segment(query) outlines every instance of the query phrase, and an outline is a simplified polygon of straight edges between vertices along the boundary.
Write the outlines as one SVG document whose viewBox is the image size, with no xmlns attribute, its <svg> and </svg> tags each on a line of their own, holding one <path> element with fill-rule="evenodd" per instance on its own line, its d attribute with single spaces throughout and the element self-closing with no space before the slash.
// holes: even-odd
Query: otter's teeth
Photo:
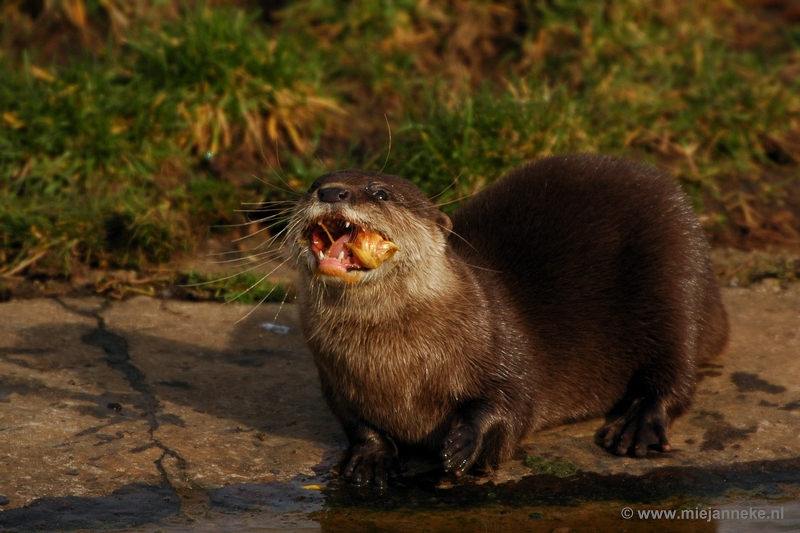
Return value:
<svg viewBox="0 0 800 533">
<path fill-rule="evenodd" d="M 345 224 L 345 228 L 350 228 L 351 224 L 349 221 L 346 221 Z"/>
<path fill-rule="evenodd" d="M 337 260 L 340 262 L 342 262 L 344 258 L 345 253 L 343 249 L 338 256 Z"/>
<path fill-rule="evenodd" d="M 318 252 L 318 256 L 320 260 L 322 260 L 324 259 L 324 255 L 322 251 L 320 249 Z"/>
</svg>

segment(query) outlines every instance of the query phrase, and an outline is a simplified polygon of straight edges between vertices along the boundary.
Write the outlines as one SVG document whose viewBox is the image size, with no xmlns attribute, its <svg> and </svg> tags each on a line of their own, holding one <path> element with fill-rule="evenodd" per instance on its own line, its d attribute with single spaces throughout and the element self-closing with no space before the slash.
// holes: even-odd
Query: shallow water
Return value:
<svg viewBox="0 0 800 533">
<path fill-rule="evenodd" d="M 117 531 L 145 533 L 315 531 L 354 533 L 377 531 L 487 532 L 500 531 L 556 532 L 579 531 L 676 532 L 775 532 L 800 531 L 800 490 L 797 460 L 744 464 L 725 472 L 715 469 L 661 469 L 644 476 L 602 475 L 582 472 L 562 479 L 551 475 L 532 475 L 515 482 L 496 484 L 473 478 L 451 483 L 436 471 L 420 472 L 385 490 L 351 486 L 331 476 L 299 477 L 287 483 L 229 485 L 218 490 L 177 493 L 167 488 L 133 485 L 103 498 L 59 498 L 39 500 L 29 507 L 0 513 L 0 531 Z"/>
</svg>

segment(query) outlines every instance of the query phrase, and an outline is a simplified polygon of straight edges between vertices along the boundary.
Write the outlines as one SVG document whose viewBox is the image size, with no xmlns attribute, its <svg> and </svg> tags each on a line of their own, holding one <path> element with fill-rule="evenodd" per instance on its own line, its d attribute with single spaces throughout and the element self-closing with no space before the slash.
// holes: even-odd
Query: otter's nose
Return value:
<svg viewBox="0 0 800 533">
<path fill-rule="evenodd" d="M 348 201 L 352 194 L 346 189 L 339 187 L 331 186 L 333 187 L 328 187 L 319 189 L 317 195 L 320 201 L 328 203 L 335 203 Z"/>
</svg>

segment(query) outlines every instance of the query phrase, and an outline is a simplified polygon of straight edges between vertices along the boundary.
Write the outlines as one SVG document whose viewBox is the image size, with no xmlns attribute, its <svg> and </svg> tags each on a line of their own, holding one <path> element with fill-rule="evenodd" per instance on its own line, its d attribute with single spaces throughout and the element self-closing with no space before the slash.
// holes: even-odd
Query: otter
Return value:
<svg viewBox="0 0 800 533">
<path fill-rule="evenodd" d="M 487 471 L 510 458 L 522 438 L 543 428 L 606 414 L 608 422 L 597 433 L 597 443 L 615 454 L 643 457 L 650 448 L 668 453 L 667 426 L 690 407 L 696 386 L 698 365 L 720 353 L 727 342 L 727 321 L 705 239 L 689 201 L 669 175 L 654 168 L 620 159 L 585 154 L 545 157 L 513 171 L 466 202 L 450 219 L 410 182 L 399 177 L 360 170 L 337 171 L 318 178 L 296 205 L 289 227 L 298 270 L 297 297 L 303 333 L 314 357 L 326 401 L 346 432 L 350 448 L 340 473 L 351 482 L 381 486 L 397 481 L 402 469 L 398 449 L 417 446 L 437 453 L 445 471 L 460 477 L 471 469 Z"/>
</svg>

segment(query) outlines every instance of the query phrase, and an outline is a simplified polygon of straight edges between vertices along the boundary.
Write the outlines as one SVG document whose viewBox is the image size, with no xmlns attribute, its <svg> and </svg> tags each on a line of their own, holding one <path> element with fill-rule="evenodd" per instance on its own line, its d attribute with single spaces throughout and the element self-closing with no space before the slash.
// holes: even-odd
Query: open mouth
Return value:
<svg viewBox="0 0 800 533">
<path fill-rule="evenodd" d="M 317 262 L 317 273 L 341 278 L 350 284 L 358 280 L 361 271 L 375 269 L 399 251 L 399 247 L 378 233 L 336 216 L 326 216 L 312 223 L 309 229 L 309 247 Z"/>
</svg>

